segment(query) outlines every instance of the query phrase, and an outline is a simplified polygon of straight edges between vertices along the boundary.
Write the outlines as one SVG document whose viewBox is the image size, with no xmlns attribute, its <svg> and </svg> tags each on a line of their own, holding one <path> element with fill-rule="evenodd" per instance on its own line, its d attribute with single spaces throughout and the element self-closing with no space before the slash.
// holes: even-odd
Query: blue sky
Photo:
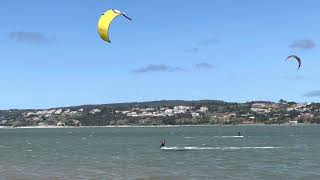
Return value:
<svg viewBox="0 0 320 180">
<path fill-rule="evenodd" d="M 318 78 L 320 63 L 319 39 L 320 35 L 319 12 L 320 1 L 314 0 L 281 0 L 258 1 L 254 0 L 204 0 L 196 1 L 174 0 L 136 0 L 54 0 L 36 0 L 20 1 L 2 0 L 0 4 L 0 83 L 0 109 L 19 108 L 45 108 L 61 106 L 170 99 L 196 100 L 201 99 L 215 99 L 242 102 L 254 100 L 266 100 L 277 101 L 281 98 L 301 102 L 319 101 L 320 93 L 320 86 Z M 97 30 L 97 23 L 100 16 L 104 11 L 111 8 L 119 9 L 132 18 L 132 22 L 120 16 L 114 21 L 110 30 L 111 45 L 100 40 Z M 295 61 L 284 62 L 285 58 L 292 53 L 300 56 L 303 62 L 301 69 L 297 72 L 297 65 Z"/>
</svg>

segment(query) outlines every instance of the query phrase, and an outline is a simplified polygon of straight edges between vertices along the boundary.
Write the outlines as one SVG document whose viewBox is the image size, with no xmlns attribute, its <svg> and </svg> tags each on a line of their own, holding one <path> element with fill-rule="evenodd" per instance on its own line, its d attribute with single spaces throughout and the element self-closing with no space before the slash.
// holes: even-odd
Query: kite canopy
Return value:
<svg viewBox="0 0 320 180">
<path fill-rule="evenodd" d="M 288 56 L 286 60 L 293 59 L 295 59 L 298 63 L 298 70 L 301 66 L 301 60 L 298 56 L 294 55 L 289 55 L 291 56 Z"/>
<path fill-rule="evenodd" d="M 102 14 L 99 20 L 98 25 L 98 32 L 100 36 L 103 40 L 108 42 L 111 43 L 110 39 L 109 38 L 109 31 L 110 25 L 115 18 L 120 15 L 124 16 L 125 17 L 130 20 L 133 20 L 120 11 L 115 9 L 111 9 Z"/>
</svg>

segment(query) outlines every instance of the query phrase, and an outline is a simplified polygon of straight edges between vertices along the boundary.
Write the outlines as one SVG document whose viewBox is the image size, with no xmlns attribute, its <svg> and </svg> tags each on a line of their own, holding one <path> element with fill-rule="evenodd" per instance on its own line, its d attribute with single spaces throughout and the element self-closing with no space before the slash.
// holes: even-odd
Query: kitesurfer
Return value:
<svg viewBox="0 0 320 180">
<path fill-rule="evenodd" d="M 164 138 L 163 140 L 159 141 L 161 142 L 160 148 L 164 147 L 166 142 Z"/>
<path fill-rule="evenodd" d="M 241 136 L 241 134 L 242 133 L 238 132 L 238 136 Z"/>
</svg>

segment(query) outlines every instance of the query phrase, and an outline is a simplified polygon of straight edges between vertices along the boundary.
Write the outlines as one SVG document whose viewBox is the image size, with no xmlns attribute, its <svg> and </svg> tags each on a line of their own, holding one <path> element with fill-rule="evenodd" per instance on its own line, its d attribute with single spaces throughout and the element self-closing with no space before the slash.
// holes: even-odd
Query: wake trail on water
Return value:
<svg viewBox="0 0 320 180">
<path fill-rule="evenodd" d="M 277 147 L 271 146 L 255 147 L 183 147 L 173 146 L 171 147 L 162 147 L 161 150 L 178 150 L 176 151 L 183 150 L 234 150 L 251 149 L 275 149 L 286 148 L 284 147 Z"/>
<path fill-rule="evenodd" d="M 245 136 L 213 136 L 213 138 L 242 138 Z"/>
<path fill-rule="evenodd" d="M 244 138 L 244 136 L 218 136 L 204 137 L 193 137 L 187 136 L 183 138 L 186 138 L 184 139 L 198 138 Z"/>
</svg>

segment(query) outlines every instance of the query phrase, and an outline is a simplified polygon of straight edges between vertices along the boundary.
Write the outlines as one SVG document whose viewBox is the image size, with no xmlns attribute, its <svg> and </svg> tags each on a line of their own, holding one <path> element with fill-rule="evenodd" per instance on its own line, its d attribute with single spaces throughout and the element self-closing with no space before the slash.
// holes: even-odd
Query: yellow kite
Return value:
<svg viewBox="0 0 320 180">
<path fill-rule="evenodd" d="M 115 9 L 111 9 L 102 14 L 99 20 L 98 25 L 98 31 L 101 38 L 106 41 L 110 43 L 111 43 L 110 39 L 109 38 L 109 28 L 111 23 L 117 16 L 121 15 L 125 17 L 130 20 L 133 20 L 127 16 L 127 15 L 120 11 Z"/>
</svg>

